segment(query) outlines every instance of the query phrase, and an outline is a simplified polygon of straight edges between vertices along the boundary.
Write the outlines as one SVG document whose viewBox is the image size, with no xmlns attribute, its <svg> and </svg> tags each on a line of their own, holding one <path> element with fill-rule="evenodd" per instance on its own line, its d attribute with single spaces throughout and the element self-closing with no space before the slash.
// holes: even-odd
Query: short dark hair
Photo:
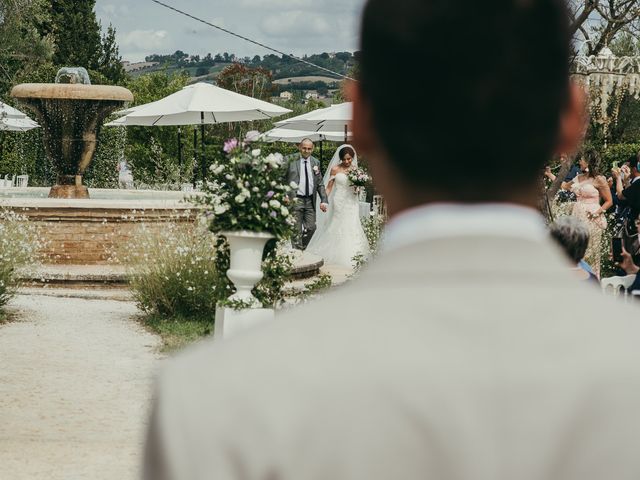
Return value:
<svg viewBox="0 0 640 480">
<path fill-rule="evenodd" d="M 408 184 L 418 188 L 431 187 L 462 201 L 481 201 L 503 199 L 515 187 L 533 185 L 557 144 L 560 115 L 568 100 L 570 39 L 567 13 L 563 0 L 497 0 L 489 2 L 474 0 L 367 0 L 362 20 L 359 80 L 364 101 L 370 106 L 376 133 L 398 172 Z M 477 167 L 467 170 L 463 176 L 448 174 L 455 162 L 468 157 L 471 150 Z"/>
<path fill-rule="evenodd" d="M 347 153 L 351 155 L 352 158 L 355 157 L 355 152 L 351 147 L 347 146 L 345 146 L 340 149 L 338 153 L 340 160 L 344 160 L 344 157 Z"/>
<path fill-rule="evenodd" d="M 582 220 L 577 217 L 569 215 L 557 218 L 550 226 L 550 236 L 555 239 L 572 261 L 576 263 L 583 259 L 588 247 L 590 235 L 588 227 Z"/>
</svg>

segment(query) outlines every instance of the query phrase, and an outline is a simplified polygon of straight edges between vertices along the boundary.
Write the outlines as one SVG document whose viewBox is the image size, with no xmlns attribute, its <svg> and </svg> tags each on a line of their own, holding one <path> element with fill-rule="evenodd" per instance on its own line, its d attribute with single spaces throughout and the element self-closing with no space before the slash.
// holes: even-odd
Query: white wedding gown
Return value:
<svg viewBox="0 0 640 480">
<path fill-rule="evenodd" d="M 336 265 L 348 267 L 354 267 L 353 258 L 359 254 L 368 256 L 370 252 L 369 245 L 360 220 L 358 198 L 345 173 L 340 172 L 335 177 L 334 185 L 329 198 L 330 209 L 327 213 L 320 212 L 319 215 L 328 215 L 323 228 L 317 230 L 308 245 L 307 251 L 323 258 L 325 265 Z"/>
</svg>

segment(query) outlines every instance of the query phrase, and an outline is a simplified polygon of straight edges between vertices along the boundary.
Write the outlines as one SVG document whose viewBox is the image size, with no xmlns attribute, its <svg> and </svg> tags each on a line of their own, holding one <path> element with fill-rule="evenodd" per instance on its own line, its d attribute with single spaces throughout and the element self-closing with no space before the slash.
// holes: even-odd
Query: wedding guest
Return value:
<svg viewBox="0 0 640 480">
<path fill-rule="evenodd" d="M 634 217 L 637 217 L 640 212 L 640 182 L 637 181 L 640 179 L 640 172 L 638 168 L 638 156 L 636 155 L 629 158 L 628 165 L 628 174 L 625 176 L 630 180 L 625 188 L 624 181 L 625 177 L 624 170 L 620 169 L 612 169 L 612 174 L 615 180 L 615 185 L 616 195 L 622 205 L 631 207 Z"/>
<path fill-rule="evenodd" d="M 366 157 L 378 191 L 385 197 L 390 218 L 381 252 L 356 279 L 322 299 L 278 314 L 276 319 L 223 342 L 204 342 L 165 364 L 156 384 L 145 474 L 150 479 L 415 480 L 419 479 L 530 480 L 640 479 L 640 348 L 640 325 L 634 308 L 591 293 L 585 283 L 572 281 L 565 255 L 549 236 L 539 211 L 539 172 L 555 152 L 574 153 L 584 130 L 584 90 L 569 83 L 571 38 L 564 0 L 505 0 L 485 3 L 474 0 L 368 0 L 364 8 L 360 41 L 359 81 L 346 87 L 353 104 L 352 129 L 358 152 Z M 430 74 L 403 76 L 403 89 L 389 69 L 390 57 L 399 65 L 428 66 Z M 467 161 L 472 150 L 474 167 L 452 176 L 451 166 Z M 469 48 L 488 54 L 469 55 Z"/>
<path fill-rule="evenodd" d="M 559 244 L 575 266 L 573 270 L 578 278 L 585 280 L 590 280 L 599 283 L 597 277 L 588 263 L 583 260 L 589 243 L 589 230 L 585 223 L 581 220 L 572 216 L 562 216 L 553 222 L 550 226 L 550 234 Z"/>
<path fill-rule="evenodd" d="M 577 200 L 573 208 L 572 214 L 581 219 L 587 224 L 590 234 L 590 244 L 584 259 L 593 267 L 595 274 L 599 277 L 602 251 L 602 235 L 608 224 L 604 213 L 613 205 L 610 190 L 605 177 L 601 175 L 599 170 L 600 160 L 599 154 L 592 148 L 583 153 L 580 159 L 580 166 L 584 173 L 578 175 L 572 182 L 571 190 L 576 194 Z"/>
</svg>

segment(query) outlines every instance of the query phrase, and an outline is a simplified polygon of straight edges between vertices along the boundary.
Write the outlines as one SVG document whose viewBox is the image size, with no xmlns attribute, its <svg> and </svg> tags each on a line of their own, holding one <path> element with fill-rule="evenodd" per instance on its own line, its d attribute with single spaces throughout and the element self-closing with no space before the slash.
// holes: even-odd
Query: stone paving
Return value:
<svg viewBox="0 0 640 480">
<path fill-rule="evenodd" d="M 0 327 L 0 478 L 15 480 L 138 479 L 153 374 L 158 364 L 159 339 L 142 329 L 132 318 L 138 311 L 133 303 L 104 298 L 72 298 L 20 294 L 12 301 L 7 309 L 17 320 Z"/>
</svg>

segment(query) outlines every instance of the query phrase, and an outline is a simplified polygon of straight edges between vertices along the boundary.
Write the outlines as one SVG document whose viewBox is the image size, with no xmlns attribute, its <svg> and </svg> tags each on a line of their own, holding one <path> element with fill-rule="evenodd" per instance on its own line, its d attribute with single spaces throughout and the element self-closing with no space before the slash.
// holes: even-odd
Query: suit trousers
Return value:
<svg viewBox="0 0 640 480">
<path fill-rule="evenodd" d="M 294 235 L 292 241 L 294 248 L 304 250 L 307 246 L 316 229 L 316 216 L 315 205 L 312 197 L 297 197 L 294 202 L 293 211 L 294 217 L 296 222 Z"/>
</svg>

